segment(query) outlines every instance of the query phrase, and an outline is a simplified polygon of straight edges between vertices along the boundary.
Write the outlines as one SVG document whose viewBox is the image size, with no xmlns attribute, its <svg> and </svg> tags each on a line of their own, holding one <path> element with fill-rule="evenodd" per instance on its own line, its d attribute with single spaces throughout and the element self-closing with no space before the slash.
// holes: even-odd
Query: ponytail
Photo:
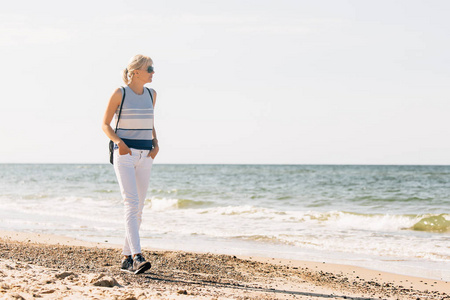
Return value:
<svg viewBox="0 0 450 300">
<path fill-rule="evenodd" d="M 128 68 L 126 68 L 123 70 L 122 77 L 122 78 L 125 84 L 128 85 L 131 81 L 132 78 L 129 78 L 129 75 Z M 132 77 L 131 75 L 130 77 Z"/>
</svg>

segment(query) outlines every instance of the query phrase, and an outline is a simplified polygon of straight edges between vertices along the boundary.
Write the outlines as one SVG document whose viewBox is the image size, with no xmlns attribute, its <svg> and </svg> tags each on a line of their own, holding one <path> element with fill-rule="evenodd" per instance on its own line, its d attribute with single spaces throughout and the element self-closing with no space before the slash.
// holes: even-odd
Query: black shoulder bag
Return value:
<svg viewBox="0 0 450 300">
<path fill-rule="evenodd" d="M 116 125 L 115 132 L 116 134 L 117 130 L 121 114 L 123 105 L 125 98 L 125 88 L 122 87 L 123 94 L 121 103 L 117 120 Z M 110 163 L 113 164 L 114 145 L 114 142 L 111 140 L 110 139 L 109 145 L 109 149 Z"/>
</svg>

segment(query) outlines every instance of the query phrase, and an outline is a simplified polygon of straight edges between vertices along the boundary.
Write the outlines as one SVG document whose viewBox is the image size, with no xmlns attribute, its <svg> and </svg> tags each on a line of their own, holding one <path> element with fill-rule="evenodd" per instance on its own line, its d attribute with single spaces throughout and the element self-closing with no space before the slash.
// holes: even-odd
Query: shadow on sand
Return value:
<svg viewBox="0 0 450 300">
<path fill-rule="evenodd" d="M 177 279 L 172 276 L 169 278 L 160 274 L 146 273 L 145 278 L 150 280 L 163 282 L 170 283 L 175 283 L 189 285 L 193 285 L 207 287 L 230 289 L 241 290 L 251 292 L 255 292 L 278 297 L 282 297 L 282 295 L 292 295 L 308 297 L 331 299 L 340 299 L 363 300 L 380 300 L 377 298 L 368 298 L 345 296 L 346 295 L 325 294 L 308 292 L 285 290 L 281 290 L 277 289 L 254 286 L 247 285 L 235 283 L 227 283 L 219 282 L 208 280 L 195 280 Z"/>
</svg>

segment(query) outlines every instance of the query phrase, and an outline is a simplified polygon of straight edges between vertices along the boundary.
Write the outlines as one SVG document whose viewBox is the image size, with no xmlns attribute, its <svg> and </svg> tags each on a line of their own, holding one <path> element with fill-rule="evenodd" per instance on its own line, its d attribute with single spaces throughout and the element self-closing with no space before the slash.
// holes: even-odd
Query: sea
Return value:
<svg viewBox="0 0 450 300">
<path fill-rule="evenodd" d="M 450 280 L 450 166 L 317 165 L 215 165 L 155 164 L 145 204 L 141 229 L 141 242 L 144 247 L 165 249 L 293 259 L 360 266 L 372 269 L 448 281 Z M 87 241 L 122 244 L 124 240 L 124 209 L 113 167 L 108 164 L 0 164 L 0 229 L 67 236 Z"/>
</svg>

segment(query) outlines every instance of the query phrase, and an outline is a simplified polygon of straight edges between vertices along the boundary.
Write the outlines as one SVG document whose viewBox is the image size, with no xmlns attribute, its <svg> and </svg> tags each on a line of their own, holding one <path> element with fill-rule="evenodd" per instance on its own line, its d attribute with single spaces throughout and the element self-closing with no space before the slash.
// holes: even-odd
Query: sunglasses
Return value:
<svg viewBox="0 0 450 300">
<path fill-rule="evenodd" d="M 153 66 L 149 66 L 147 69 L 148 73 L 150 73 L 154 72 L 154 70 Z"/>
</svg>

